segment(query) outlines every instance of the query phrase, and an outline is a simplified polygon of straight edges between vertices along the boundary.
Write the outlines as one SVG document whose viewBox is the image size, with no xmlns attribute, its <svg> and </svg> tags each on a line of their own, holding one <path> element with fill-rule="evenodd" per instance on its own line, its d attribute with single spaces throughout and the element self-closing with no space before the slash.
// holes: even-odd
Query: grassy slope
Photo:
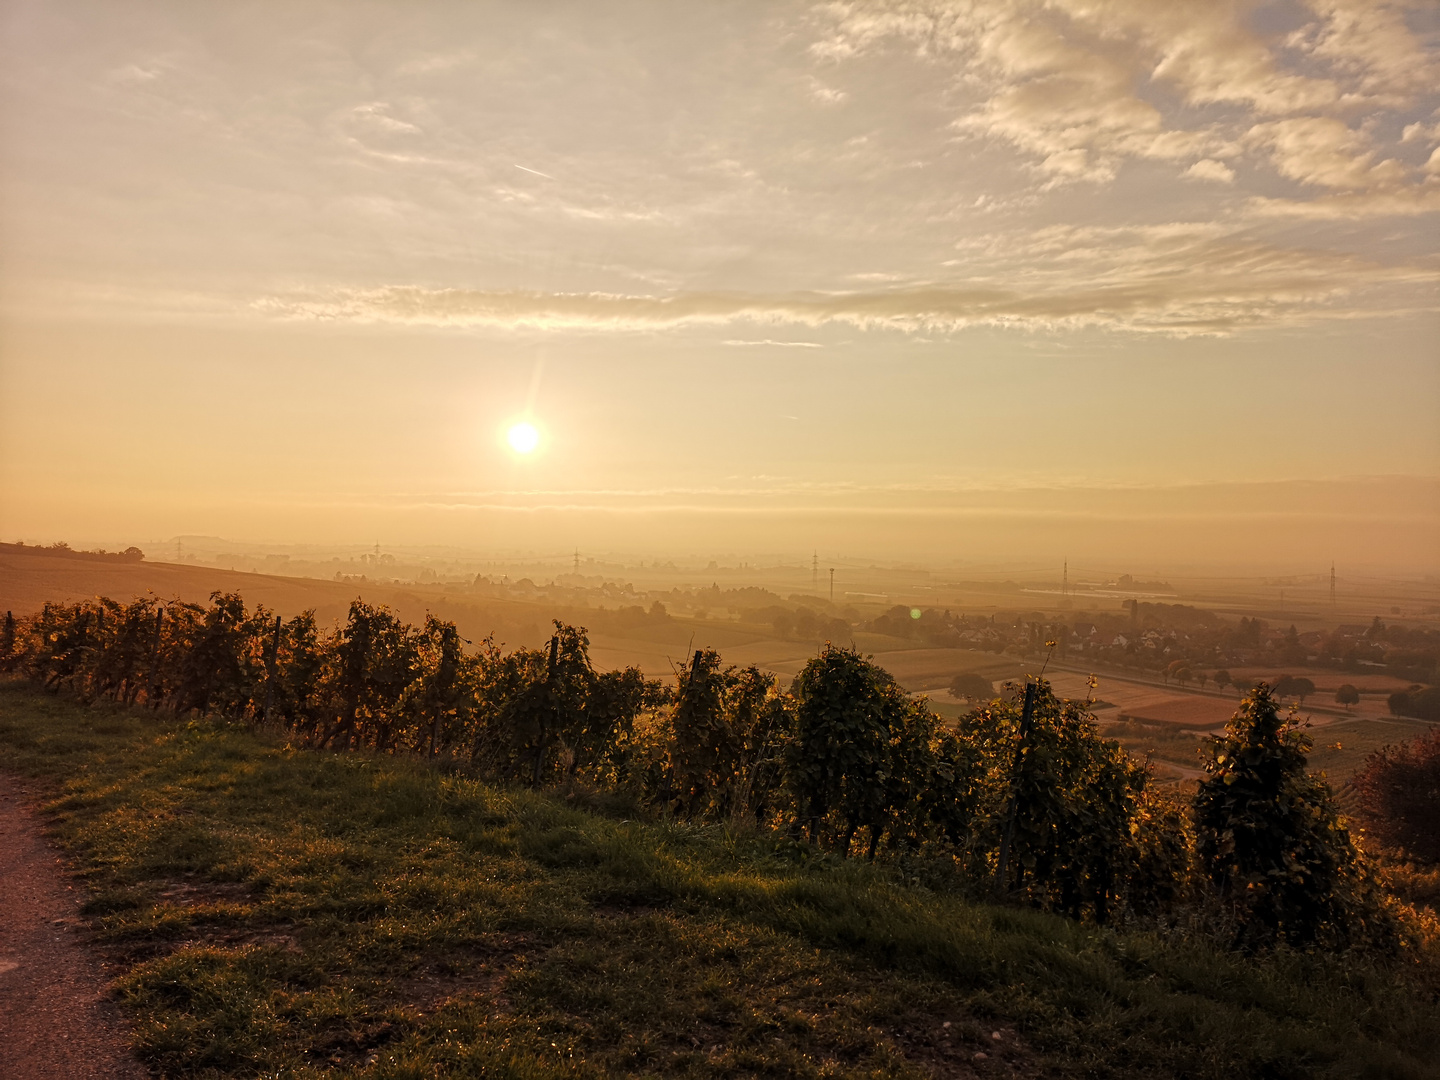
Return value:
<svg viewBox="0 0 1440 1080">
<path fill-rule="evenodd" d="M 105 707 L 87 708 L 0 683 L 0 766 L 49 784 L 55 832 L 87 877 L 98 940 L 134 962 L 116 989 L 135 1014 L 141 1053 L 162 1076 L 315 1075 L 338 1066 L 364 1077 L 665 1075 L 878 1076 L 1043 1074 L 1084 1076 L 1440 1076 L 1440 1008 L 1396 974 L 1304 956 L 1250 962 L 1195 944 L 1101 931 L 1038 914 L 980 906 L 930 892 L 863 865 L 801 859 L 753 836 L 604 818 L 547 795 L 503 791 L 398 760 L 295 752 L 247 732 Z"/>
</svg>

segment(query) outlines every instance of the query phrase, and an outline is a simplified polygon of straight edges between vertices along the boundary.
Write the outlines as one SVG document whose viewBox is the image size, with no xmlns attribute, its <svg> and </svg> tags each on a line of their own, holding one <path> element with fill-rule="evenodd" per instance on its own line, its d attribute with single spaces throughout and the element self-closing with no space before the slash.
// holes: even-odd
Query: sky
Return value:
<svg viewBox="0 0 1440 1080">
<path fill-rule="evenodd" d="M 1064 554 L 1134 566 L 1348 564 L 1440 573 L 1440 8 L 1430 0 L 1231 3 L 1220 0 L 988 0 L 970 3 L 189 3 L 8 0 L 0 9 L 0 539 L 144 541 L 195 532 L 255 542 L 442 544 L 488 551 L 811 552 L 882 559 L 1057 562 Z M 504 432 L 522 420 L 540 431 L 534 454 L 510 451 Z"/>
</svg>

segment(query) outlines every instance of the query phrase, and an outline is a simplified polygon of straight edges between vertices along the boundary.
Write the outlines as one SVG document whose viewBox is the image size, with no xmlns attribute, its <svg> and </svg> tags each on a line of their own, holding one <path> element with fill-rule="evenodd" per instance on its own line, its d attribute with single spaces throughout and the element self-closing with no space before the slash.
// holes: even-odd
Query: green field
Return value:
<svg viewBox="0 0 1440 1080">
<path fill-rule="evenodd" d="M 296 751 L 262 732 L 105 706 L 89 707 L 0 683 L 0 767 L 40 780 L 55 835 L 71 853 L 92 895 L 86 910 L 100 945 L 127 966 L 114 989 L 135 1020 L 139 1053 L 160 1077 L 433 1077 L 765 1076 L 1440 1077 L 1440 1015 L 1433 978 L 1412 961 L 1382 967 L 1350 956 L 1236 957 L 1193 935 L 1097 929 L 1042 914 L 979 904 L 925 886 L 925 867 L 880 867 L 813 856 L 803 847 L 752 833 L 643 820 L 592 795 L 503 790 L 402 759 Z"/>
</svg>

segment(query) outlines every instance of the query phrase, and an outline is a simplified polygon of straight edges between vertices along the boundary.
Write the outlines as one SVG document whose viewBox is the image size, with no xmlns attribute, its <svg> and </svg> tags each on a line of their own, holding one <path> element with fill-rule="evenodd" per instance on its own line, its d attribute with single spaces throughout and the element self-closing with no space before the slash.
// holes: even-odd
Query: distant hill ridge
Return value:
<svg viewBox="0 0 1440 1080">
<path fill-rule="evenodd" d="M 28 554 L 100 561 L 125 562 L 141 562 L 144 558 L 144 552 L 137 547 L 131 546 L 122 551 L 110 552 L 102 549 L 90 550 L 73 550 L 65 541 L 49 545 L 27 545 L 22 542 L 12 544 L 0 542 L 0 554 Z"/>
</svg>

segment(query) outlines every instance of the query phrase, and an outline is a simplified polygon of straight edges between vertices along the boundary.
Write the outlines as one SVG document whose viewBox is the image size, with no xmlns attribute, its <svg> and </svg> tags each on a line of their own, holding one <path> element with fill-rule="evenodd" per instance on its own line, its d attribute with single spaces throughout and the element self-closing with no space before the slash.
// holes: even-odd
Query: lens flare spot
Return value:
<svg viewBox="0 0 1440 1080">
<path fill-rule="evenodd" d="M 529 454 L 537 448 L 540 440 L 539 432 L 535 426 L 527 422 L 521 422 L 513 425 L 508 429 L 507 440 L 510 447 L 519 454 Z"/>
</svg>

